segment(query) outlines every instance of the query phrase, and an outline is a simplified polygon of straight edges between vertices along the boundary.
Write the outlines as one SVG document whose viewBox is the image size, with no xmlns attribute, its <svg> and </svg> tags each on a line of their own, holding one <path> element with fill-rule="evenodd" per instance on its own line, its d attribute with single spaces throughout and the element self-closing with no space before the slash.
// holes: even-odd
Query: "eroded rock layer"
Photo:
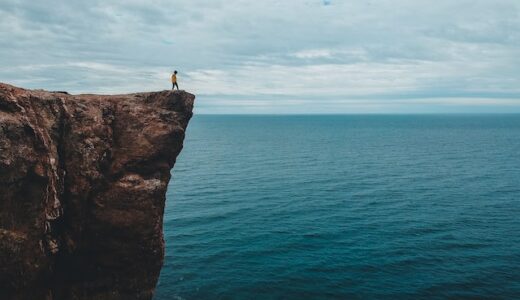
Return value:
<svg viewBox="0 0 520 300">
<path fill-rule="evenodd" d="M 186 128 L 192 115 L 194 96 L 182 91 L 168 91 L 109 96 L 91 95 L 70 95 L 66 93 L 22 89 L 0 83 L 0 299 L 151 299 L 163 261 L 164 249 L 162 225 L 166 189 L 175 160 L 181 150 Z"/>
</svg>

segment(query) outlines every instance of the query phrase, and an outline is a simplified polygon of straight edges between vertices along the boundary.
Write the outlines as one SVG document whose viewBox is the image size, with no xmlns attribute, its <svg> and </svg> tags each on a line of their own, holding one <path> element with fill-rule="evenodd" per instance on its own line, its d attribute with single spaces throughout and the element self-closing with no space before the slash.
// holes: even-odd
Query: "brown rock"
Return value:
<svg viewBox="0 0 520 300">
<path fill-rule="evenodd" d="M 91 95 L 70 95 L 66 93 L 27 90 L 0 83 L 0 299 L 151 299 L 163 261 L 164 249 L 162 224 L 166 189 L 175 160 L 181 150 L 186 128 L 192 115 L 194 96 L 183 91 L 168 91 L 109 96 Z"/>
</svg>

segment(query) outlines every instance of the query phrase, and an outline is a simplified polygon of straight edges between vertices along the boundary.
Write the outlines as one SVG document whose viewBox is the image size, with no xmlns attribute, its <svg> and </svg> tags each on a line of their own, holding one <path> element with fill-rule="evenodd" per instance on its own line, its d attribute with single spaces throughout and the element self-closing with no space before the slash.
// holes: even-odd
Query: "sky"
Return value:
<svg viewBox="0 0 520 300">
<path fill-rule="evenodd" d="M 27 88 L 67 91 L 71 93 L 96 93 L 109 94 L 170 89 L 169 75 L 178 69 L 179 87 L 197 95 L 195 112 L 203 114 L 234 114 L 409 113 L 520 113 L 520 0 L 217 0 L 47 0 L 43 1 L 15 0 L 1 0 L 0 8 L 0 81 Z"/>
</svg>

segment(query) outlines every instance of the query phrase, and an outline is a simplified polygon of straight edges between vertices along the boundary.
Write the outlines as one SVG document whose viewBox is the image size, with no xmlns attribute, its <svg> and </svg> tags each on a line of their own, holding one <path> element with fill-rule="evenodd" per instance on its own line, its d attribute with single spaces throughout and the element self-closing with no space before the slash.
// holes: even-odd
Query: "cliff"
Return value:
<svg viewBox="0 0 520 300">
<path fill-rule="evenodd" d="M 27 90 L 0 83 L 0 299 L 151 299 L 163 263 L 164 247 L 162 229 L 165 194 L 175 160 L 182 148 L 185 131 L 192 114 L 194 95 L 181 91 L 167 91 L 108 96 L 94 95 L 70 95 L 64 92 L 49 92 L 38 90 Z"/>
</svg>

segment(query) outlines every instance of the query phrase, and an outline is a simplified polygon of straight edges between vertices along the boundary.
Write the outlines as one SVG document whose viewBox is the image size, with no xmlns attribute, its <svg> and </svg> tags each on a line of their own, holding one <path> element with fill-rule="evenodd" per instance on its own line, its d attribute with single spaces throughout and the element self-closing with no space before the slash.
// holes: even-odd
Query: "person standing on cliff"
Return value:
<svg viewBox="0 0 520 300">
<path fill-rule="evenodd" d="M 179 90 L 179 87 L 177 81 L 177 72 L 176 69 L 172 75 L 171 74 L 172 90 L 176 89 L 175 88 L 175 86 L 177 86 L 177 90 Z"/>
</svg>

